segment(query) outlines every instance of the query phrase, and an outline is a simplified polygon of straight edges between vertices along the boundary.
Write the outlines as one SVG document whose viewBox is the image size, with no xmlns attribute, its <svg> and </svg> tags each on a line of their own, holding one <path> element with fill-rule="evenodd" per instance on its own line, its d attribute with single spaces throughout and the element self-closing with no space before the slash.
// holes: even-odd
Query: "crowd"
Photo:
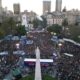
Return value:
<svg viewBox="0 0 80 80">
<path fill-rule="evenodd" d="M 63 43 L 63 45 L 61 46 L 61 50 L 60 53 L 61 57 L 58 62 L 58 75 L 57 75 L 60 80 L 80 80 L 80 46 L 78 46 L 74 44 L 69 42 L 67 42 Z M 68 55 L 64 55 L 64 53 L 72 54 L 74 56 L 72 57 Z"/>
<path fill-rule="evenodd" d="M 14 64 L 15 66 L 15 62 L 17 63 L 19 60 L 20 56 L 11 54 L 12 52 L 17 50 L 16 45 L 16 43 L 20 43 L 20 45 L 19 49 L 24 51 L 26 53 L 24 57 L 29 58 L 33 58 L 37 57 L 35 55 L 35 48 L 38 46 L 40 49 L 40 57 L 44 59 L 49 59 L 53 58 L 53 52 L 56 52 L 54 47 L 51 42 L 51 35 L 47 32 L 42 32 L 40 33 L 37 32 L 33 33 L 29 33 L 29 36 L 32 36 L 28 39 L 33 40 L 33 44 L 27 45 L 24 44 L 24 45 L 19 42 L 21 41 L 4 41 L 0 43 L 0 52 L 4 51 L 8 51 L 9 53 L 9 55 L 1 56 L 0 57 L 0 79 L 6 75 L 8 72 L 9 74 L 10 69 Z M 78 46 L 72 43 L 68 42 L 64 42 L 61 47 L 59 51 L 60 51 L 60 53 L 61 57 L 58 59 L 57 59 L 55 67 L 54 64 L 50 64 L 49 67 L 48 66 L 46 70 L 45 67 L 42 67 L 42 73 L 54 74 L 54 70 L 55 72 L 57 77 L 61 80 L 80 80 L 80 46 Z M 73 57 L 68 56 L 63 53 L 68 53 L 73 55 Z"/>
<path fill-rule="evenodd" d="M 40 53 L 41 57 L 41 58 L 45 58 L 50 59 L 52 56 L 52 54 L 54 50 L 54 48 L 50 42 L 51 41 L 50 38 L 51 40 L 51 35 L 47 32 L 43 32 L 41 33 L 37 33 L 31 34 L 35 37 L 33 39 L 36 47 L 37 45 L 40 49 L 40 51 L 41 55 Z"/>
</svg>

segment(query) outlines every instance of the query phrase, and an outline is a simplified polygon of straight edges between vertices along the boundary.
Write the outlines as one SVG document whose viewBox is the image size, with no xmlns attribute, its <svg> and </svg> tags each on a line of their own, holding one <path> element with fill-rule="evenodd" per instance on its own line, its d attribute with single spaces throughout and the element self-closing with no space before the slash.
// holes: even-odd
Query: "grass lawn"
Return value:
<svg viewBox="0 0 80 80">
<path fill-rule="evenodd" d="M 22 80 L 33 80 L 34 79 L 34 75 L 30 75 L 28 76 L 21 79 Z"/>
<path fill-rule="evenodd" d="M 51 76 L 46 75 L 42 77 L 42 80 L 58 80 L 56 79 L 51 77 Z M 20 80 L 34 80 L 34 76 L 32 75 L 25 77 Z"/>
</svg>

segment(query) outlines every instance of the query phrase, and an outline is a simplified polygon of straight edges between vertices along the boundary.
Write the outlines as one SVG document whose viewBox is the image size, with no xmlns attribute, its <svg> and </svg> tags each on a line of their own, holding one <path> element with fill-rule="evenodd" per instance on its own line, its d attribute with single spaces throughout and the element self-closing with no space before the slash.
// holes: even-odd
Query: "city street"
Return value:
<svg viewBox="0 0 80 80">
<path fill-rule="evenodd" d="M 28 39 L 33 40 L 33 44 L 29 44 L 25 45 L 24 44 L 20 44 L 19 49 L 19 50 L 23 50 L 25 53 L 25 55 L 19 55 L 22 53 L 18 54 L 13 55 L 13 61 L 14 59 L 13 63 L 15 64 L 12 64 L 11 68 L 13 66 L 17 66 L 17 64 L 20 68 L 24 66 L 24 58 L 36 58 L 35 55 L 36 57 L 35 50 L 37 46 L 40 48 L 40 54 L 41 58 L 46 59 L 50 59 L 54 58 L 52 57 L 54 49 L 53 45 L 50 43 L 51 35 L 50 34 L 46 32 L 42 32 L 38 33 L 39 32 L 31 33 L 30 31 L 29 35 L 32 36 Z M 9 46 L 7 45 L 12 46 L 13 45 L 14 47 L 11 48 L 12 52 L 13 50 L 17 50 L 15 45 L 13 44 L 15 43 L 15 44 L 18 43 L 20 42 L 18 40 L 18 42 L 11 42 L 11 44 L 7 44 L 7 43 L 3 45 Z M 4 77 L 10 79 L 12 78 L 12 69 L 14 68 L 10 69 L 9 74 Z M 14 63 L 16 61 L 15 60 L 18 62 Z M 24 70 L 26 70 L 27 66 L 26 68 Z M 19 53 L 19 51 L 17 52 Z M 15 58 L 16 55 L 16 59 Z M 20 69 L 22 70 L 24 69 Z M 52 72 L 51 74 L 53 74 Z"/>
</svg>

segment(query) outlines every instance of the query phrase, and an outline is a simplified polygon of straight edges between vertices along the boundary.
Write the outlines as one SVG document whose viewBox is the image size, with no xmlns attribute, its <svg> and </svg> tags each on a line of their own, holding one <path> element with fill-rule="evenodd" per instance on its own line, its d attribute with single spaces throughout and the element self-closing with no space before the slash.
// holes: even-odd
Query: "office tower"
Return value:
<svg viewBox="0 0 80 80">
<path fill-rule="evenodd" d="M 3 9 L 2 6 L 2 0 L 0 0 L 0 14 L 1 14 Z"/>
<path fill-rule="evenodd" d="M 43 14 L 48 13 L 46 12 L 51 12 L 51 1 L 43 1 Z"/>
<path fill-rule="evenodd" d="M 19 14 L 20 12 L 20 4 L 18 2 L 17 4 L 13 4 L 14 15 L 15 14 Z"/>
<path fill-rule="evenodd" d="M 61 12 L 62 6 L 62 0 L 56 0 L 56 10 L 57 12 Z"/>
<path fill-rule="evenodd" d="M 2 8 L 2 0 L 0 0 L 0 8 Z"/>
</svg>

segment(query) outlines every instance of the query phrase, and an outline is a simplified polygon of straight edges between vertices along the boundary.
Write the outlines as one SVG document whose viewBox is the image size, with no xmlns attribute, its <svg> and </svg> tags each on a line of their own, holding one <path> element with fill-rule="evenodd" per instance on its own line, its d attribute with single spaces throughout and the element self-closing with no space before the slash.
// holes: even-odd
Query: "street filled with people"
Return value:
<svg viewBox="0 0 80 80">
<path fill-rule="evenodd" d="M 51 43 L 50 45 L 49 43 L 51 36 L 51 35 L 45 32 L 41 33 L 43 32 L 40 33 L 36 32 L 34 33 L 29 33 L 29 36 L 26 36 L 26 40 L 20 41 L 22 40 L 14 40 L 16 41 L 10 40 L 3 40 L 0 44 L 1 48 L 0 46 L 0 55 L 1 59 L 0 57 L 1 62 L 0 60 L 0 65 L 1 69 L 0 67 L 1 71 L 0 69 L 1 75 L 0 79 L 1 78 L 5 78 L 3 77 L 6 76 L 11 70 L 12 69 L 16 66 L 17 66 L 17 64 L 19 61 L 20 57 L 25 58 L 36 58 L 35 50 L 37 46 L 40 48 L 41 58 L 48 59 L 52 58 L 52 54 L 54 49 Z M 19 51 L 24 51 L 25 54 L 24 55 L 18 54 L 21 52 Z M 32 39 L 33 43 L 31 42 L 30 44 L 30 39 L 31 41 Z M 28 41 L 27 43 L 25 42 Z M 4 51 L 4 55 L 3 53 Z M 2 56 L 1 54 L 2 52 Z"/>
<path fill-rule="evenodd" d="M 24 73 L 22 74 L 26 74 L 30 71 L 28 70 L 32 70 L 34 72 L 35 67 L 34 69 L 34 67 L 24 68 L 24 62 L 23 63 L 23 65 L 20 61 L 21 58 L 22 58 L 23 62 L 24 61 L 23 59 L 26 58 L 36 58 L 35 50 L 37 46 L 39 47 L 40 51 L 40 58 L 43 59 L 53 59 L 53 63 L 51 64 L 52 63 L 47 64 L 43 64 L 45 65 L 41 67 L 41 70 L 42 74 L 48 74 L 52 76 L 56 77 L 60 80 L 80 80 L 80 46 L 76 45 L 72 43 L 68 42 L 65 41 L 60 47 L 60 49 L 56 48 L 57 47 L 53 44 L 56 43 L 51 41 L 52 35 L 48 32 L 30 32 L 26 37 L 26 39 L 14 40 L 16 41 L 10 40 L 4 40 L 1 42 L 0 43 L 0 79 L 3 80 L 4 76 L 5 76 L 11 72 L 11 70 L 15 70 L 16 68 L 14 67 L 18 66 L 19 67 L 21 65 L 23 68 L 20 70 L 22 71 L 21 74 Z M 21 51 L 21 53 L 20 54 L 14 54 L 13 55 L 14 51 L 18 51 L 18 53 Z M 64 53 L 70 54 L 74 56 L 65 55 Z M 58 58 L 57 53 L 61 54 L 60 55 L 60 57 Z M 18 64 L 19 62 L 21 63 L 19 64 Z M 22 76 L 20 75 L 19 75 L 20 77 Z M 54 55 L 52 54 L 55 53 Z M 56 56 L 57 58 L 55 58 Z M 56 50 L 57 49 L 59 50 Z M 25 54 L 22 54 L 23 53 Z"/>
<path fill-rule="evenodd" d="M 61 47 L 60 54 L 61 52 L 61 57 L 58 62 L 58 76 L 60 79 L 61 80 L 80 80 L 80 46 L 74 44 L 70 42 L 64 42 Z M 70 55 L 65 55 L 65 53 L 69 54 Z M 71 57 L 71 55 L 72 55 L 72 56 Z"/>
</svg>

